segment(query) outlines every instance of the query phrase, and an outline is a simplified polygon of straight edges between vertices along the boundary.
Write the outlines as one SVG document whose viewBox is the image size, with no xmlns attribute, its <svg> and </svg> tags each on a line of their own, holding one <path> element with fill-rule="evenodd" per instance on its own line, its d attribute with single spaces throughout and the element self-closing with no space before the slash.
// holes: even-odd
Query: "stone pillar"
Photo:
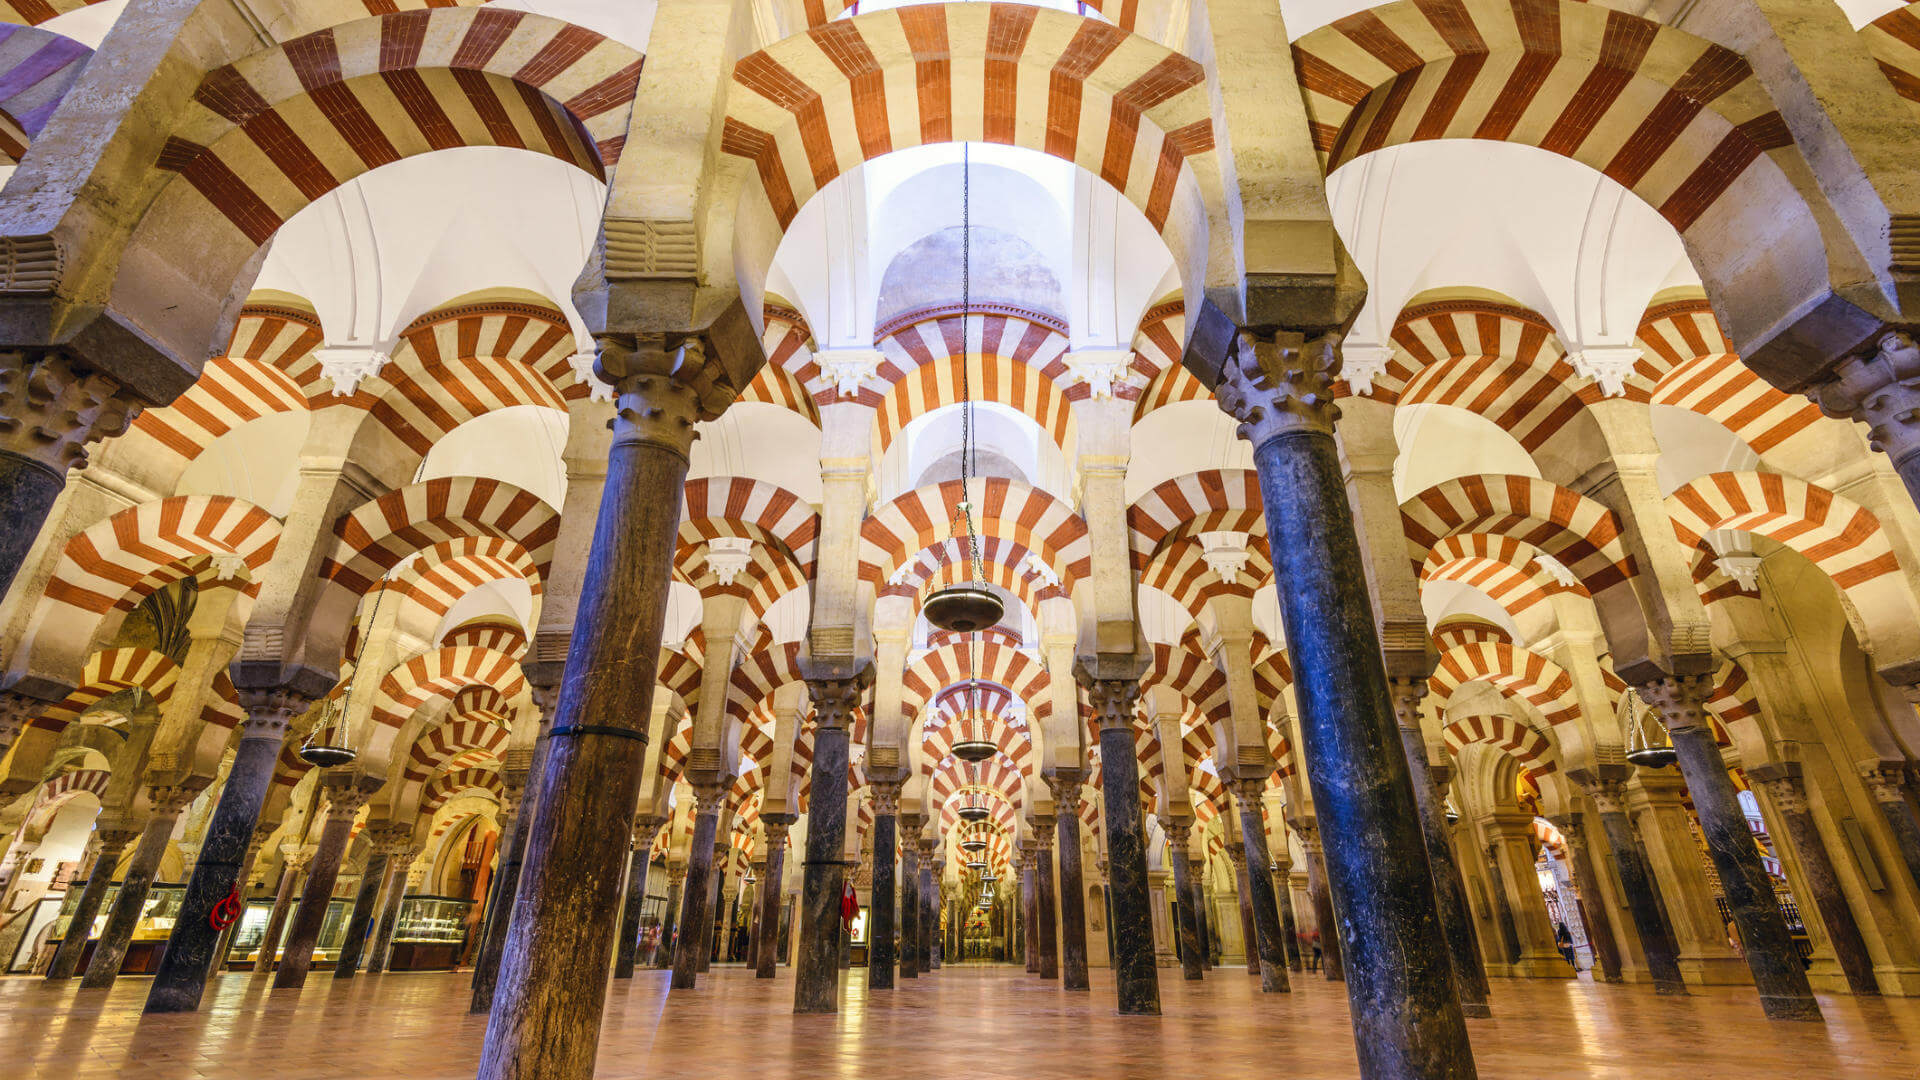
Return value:
<svg viewBox="0 0 1920 1080">
<path fill-rule="evenodd" d="M 497 869 L 489 885 L 486 901 L 487 911 L 481 925 L 482 939 L 475 957 L 470 989 L 469 1014 L 489 1013 L 497 983 L 500 964 L 512 918 L 527 843 L 530 795 L 527 775 L 542 754 L 544 733 L 524 766 L 517 770 L 512 760 L 517 751 L 508 750 L 509 761 L 505 770 L 505 792 L 496 821 L 504 838 L 497 855 Z M 531 686 L 536 703 L 545 717 L 551 717 L 557 688 L 549 683 Z"/>
<path fill-rule="evenodd" d="M 1781 821 L 1798 862 L 1802 878 L 1820 916 L 1828 938 L 1852 992 L 1859 996 L 1877 996 L 1880 992 L 1869 952 L 1841 887 L 1830 854 L 1809 809 L 1798 762 L 1760 764 L 1747 770 L 1747 776 L 1764 791 Z"/>
<path fill-rule="evenodd" d="M 893 989 L 894 983 L 895 950 L 896 856 L 898 825 L 898 802 L 902 781 L 869 779 L 874 819 L 872 838 L 873 866 L 868 929 L 870 941 L 867 980 L 868 990 Z"/>
<path fill-rule="evenodd" d="M 120 888 L 81 982 L 82 989 L 109 989 L 115 982 L 167 844 L 180 815 L 197 792 L 184 787 L 154 787 L 147 790 L 151 811 L 123 876 Z"/>
<path fill-rule="evenodd" d="M 717 946 L 723 952 L 726 938 L 730 931 L 727 888 L 729 871 L 731 867 L 731 838 L 732 811 L 728 810 L 723 814 L 713 847 L 712 870 L 708 877 L 707 899 L 700 923 L 699 945 L 695 958 L 696 972 L 707 973 Z"/>
<path fill-rule="evenodd" d="M 94 837 L 97 843 L 94 861 L 64 938 L 54 954 L 46 974 L 47 981 L 58 981 L 70 978 L 75 974 L 106 891 L 111 884 L 114 872 L 126 847 L 141 835 L 139 831 L 100 824 Z"/>
<path fill-rule="evenodd" d="M 1304 969 L 1299 944 L 1298 922 L 1295 909 L 1291 879 L 1291 864 L 1277 862 L 1274 869 L 1276 894 L 1279 904 L 1288 969 L 1296 973 Z"/>
<path fill-rule="evenodd" d="M 675 948 L 670 989 L 690 989 L 695 987 L 702 960 L 710 943 L 709 933 L 715 914 L 713 910 L 713 872 L 719 816 L 726 796 L 726 788 L 716 783 L 704 782 L 695 787 L 695 813 L 679 921 L 681 932 Z"/>
<path fill-rule="evenodd" d="M 1084 657 L 1076 665 L 1076 676 L 1086 688 L 1099 730 L 1114 950 L 1113 963 L 1119 1012 L 1124 1015 L 1160 1015 L 1160 1005 L 1147 874 L 1145 842 L 1133 721 L 1134 708 L 1138 693 L 1137 671 L 1125 673 L 1133 677 L 1099 678 Z M 1094 662 L 1104 666 L 1105 657 Z"/>
<path fill-rule="evenodd" d="M 274 989 L 300 988 L 304 985 L 356 815 L 372 794 L 354 785 L 354 776 L 322 776 L 327 786 L 328 809 L 319 844 L 309 868 L 301 899 L 293 914 L 285 948 L 275 974 Z"/>
<path fill-rule="evenodd" d="M 941 895 L 940 888 L 943 877 L 943 864 L 935 862 L 935 854 L 940 844 L 937 838 L 922 838 L 920 842 L 921 906 L 920 944 L 922 948 L 921 971 L 927 973 L 939 970 L 941 963 L 941 926 L 940 915 Z"/>
<path fill-rule="evenodd" d="M 390 963 L 392 940 L 397 923 L 398 914 L 407 890 L 407 879 L 411 867 L 420 850 L 408 846 L 394 852 L 389 863 L 383 902 L 369 957 L 367 969 L 369 973 L 387 972 Z"/>
<path fill-rule="evenodd" d="M 1055 804 L 1060 898 L 1060 956 L 1062 983 L 1065 990 L 1081 991 L 1090 989 L 1088 969 L 1085 907 L 1086 890 L 1083 878 L 1080 822 L 1082 777 L 1079 769 L 1058 769 L 1046 778 Z"/>
<path fill-rule="evenodd" d="M 310 847 L 289 844 L 282 847 L 283 871 L 250 981 L 264 981 L 266 977 L 277 965 L 277 956 L 287 920 L 292 910 L 294 893 L 314 852 Z"/>
<path fill-rule="evenodd" d="M 1610 983 L 1623 982 L 1621 956 L 1597 873 L 1593 867 L 1581 812 L 1572 812 L 1550 819 L 1561 834 L 1578 896 L 1580 913 L 1586 927 L 1588 939 L 1593 947 L 1601 979 Z"/>
<path fill-rule="evenodd" d="M 333 976 L 335 980 L 349 980 L 355 977 L 360 961 L 373 930 L 373 924 L 379 904 L 380 892 L 391 855 L 391 842 L 375 841 L 376 847 L 369 857 L 360 877 Z"/>
<path fill-rule="evenodd" d="M 1345 978 L 1340 935 L 1335 919 L 1323 850 L 1317 825 L 1302 827 L 1303 847 L 1308 858 L 1307 883 L 1309 897 L 1313 905 L 1322 952 L 1323 977 L 1327 981 L 1344 982 Z"/>
<path fill-rule="evenodd" d="M 686 870 L 684 865 L 670 862 L 668 869 L 669 887 L 662 921 L 661 934 L 653 965 L 656 970 L 671 970 L 677 945 L 678 914 L 682 901 Z"/>
<path fill-rule="evenodd" d="M 607 470 L 565 665 L 545 747 L 535 768 L 525 852 L 478 1072 L 483 1080 L 585 1077 L 593 1073 L 617 923 L 622 870 L 631 844 L 629 823 L 637 805 L 680 514 L 680 498 L 696 421 L 715 417 L 729 393 L 725 382 L 707 380 L 728 372 L 728 356 L 709 356 L 706 339 L 611 333 L 598 336 L 596 370 L 618 389 Z"/>
<path fill-rule="evenodd" d="M 1036 859 L 1037 846 L 1033 840 L 1027 840 L 1020 844 L 1020 866 L 1021 912 L 1024 925 L 1025 969 L 1029 974 L 1038 974 L 1041 970 L 1039 937 L 1038 894 Z"/>
<path fill-rule="evenodd" d="M 1180 960 L 1184 980 L 1197 981 L 1203 978 L 1196 905 L 1196 892 L 1192 882 L 1190 850 L 1191 822 L 1185 820 L 1164 818 L 1161 824 L 1168 840 L 1179 919 L 1178 932 Z"/>
<path fill-rule="evenodd" d="M 1657 710 L 1668 731 L 1713 863 L 1717 867 L 1766 1016 L 1782 1020 L 1818 1020 L 1823 1019 L 1737 798 L 1736 791 L 1707 718 L 1705 702 L 1712 691 L 1711 675 L 1689 675 L 1657 680 L 1640 687 L 1642 697 Z"/>
<path fill-rule="evenodd" d="M 211 913 L 218 902 L 239 895 L 241 864 L 245 860 L 285 736 L 293 716 L 311 704 L 311 697 L 280 691 L 249 693 L 243 703 L 249 711 L 222 791 L 207 829 L 175 922 L 148 993 L 144 1012 L 157 1013 L 197 1010 L 217 956 L 215 951 L 224 932 L 211 923 Z"/>
<path fill-rule="evenodd" d="M 1481 1018 L 1492 1015 L 1487 1000 L 1489 988 L 1470 908 L 1445 817 L 1445 766 L 1435 767 L 1430 762 L 1421 723 L 1421 702 L 1429 691 L 1426 679 L 1393 679 L 1389 681 L 1402 744 L 1408 761 L 1425 847 L 1432 872 L 1437 907 L 1453 964 L 1464 1015 Z"/>
<path fill-rule="evenodd" d="M 800 932 L 802 937 L 796 974 L 795 1013 L 834 1013 L 838 1011 L 839 961 L 844 930 L 840 910 L 847 869 L 844 860 L 850 720 L 873 676 L 872 665 L 864 663 L 856 671 L 826 672 L 818 670 L 806 672 L 808 689 L 815 711 L 815 734 L 809 798 Z"/>
<path fill-rule="evenodd" d="M 1615 865 L 1657 994 L 1687 995 L 1678 963 L 1678 950 L 1657 893 L 1645 853 L 1626 811 L 1623 783 L 1615 778 L 1577 778 L 1593 801 L 1615 859 Z"/>
<path fill-rule="evenodd" d="M 1058 944 L 1053 850 L 1056 826 L 1056 819 L 1043 815 L 1034 815 L 1031 822 L 1035 837 L 1036 917 L 1040 955 L 1038 975 L 1044 979 L 1053 980 L 1059 977 Z"/>
<path fill-rule="evenodd" d="M 779 925 L 783 890 L 785 852 L 789 830 L 796 817 L 791 814 L 763 813 L 761 817 L 767 849 L 761 887 L 758 897 L 760 908 L 760 929 L 757 954 L 754 961 L 757 978 L 774 978 L 778 952 Z"/>
<path fill-rule="evenodd" d="M 1243 948 L 1248 976 L 1257 978 L 1261 976 L 1261 964 L 1257 947 L 1257 936 L 1250 893 L 1251 889 L 1244 847 L 1228 844 L 1226 850 L 1235 872 L 1237 897 L 1241 925 Z"/>
<path fill-rule="evenodd" d="M 1338 338 L 1242 332 L 1223 359 L 1216 395 L 1254 449 L 1281 603 L 1283 625 L 1294 665 L 1303 749 L 1317 815 L 1336 826 L 1338 843 L 1326 852 L 1328 885 L 1345 938 L 1348 988 L 1362 1078 L 1416 1075 L 1431 1080 L 1475 1076 L 1449 950 L 1441 926 L 1406 755 L 1399 740 L 1361 554 L 1333 434 L 1332 386 L 1339 376 Z M 1263 920 L 1256 884 L 1256 928 Z"/>
<path fill-rule="evenodd" d="M 1870 446 L 1888 455 L 1916 504 L 1920 501 L 1920 417 L 1920 348 L 1905 331 L 1888 330 L 1881 336 L 1872 352 L 1843 359 L 1833 370 L 1833 380 L 1812 387 L 1807 394 L 1827 416 L 1855 421 L 1867 425 Z"/>
<path fill-rule="evenodd" d="M 1270 993 L 1290 992 L 1279 915 L 1271 876 L 1267 869 L 1271 864 L 1261 801 L 1265 785 L 1265 777 L 1236 780 L 1232 785 L 1240 816 L 1242 840 L 1248 868 L 1251 906 L 1255 933 L 1255 943 L 1261 962 L 1262 991 Z"/>
<path fill-rule="evenodd" d="M 924 951 L 921 945 L 919 849 L 919 839 L 926 820 L 921 816 L 902 814 L 900 820 L 900 921 L 899 974 L 900 978 L 918 978 Z"/>
<path fill-rule="evenodd" d="M 4 595 L 27 557 L 72 468 L 85 466 L 88 443 L 125 433 L 138 409 L 136 401 L 115 379 L 88 366 L 84 360 L 60 346 L 11 346 L 0 349 L 0 442 L 0 595 Z"/>
<path fill-rule="evenodd" d="M 1897 844 L 1903 860 L 1916 886 L 1920 888 L 1920 818 L 1904 792 L 1905 770 L 1900 763 L 1869 762 L 1862 767 L 1861 774 L 1871 795 L 1881 811 Z M 1908 481 L 1909 491 L 1914 490 L 1914 481 Z"/>
<path fill-rule="evenodd" d="M 1203 972 L 1212 970 L 1212 948 L 1211 929 L 1209 921 L 1209 903 L 1204 884 L 1204 861 L 1201 872 L 1192 887 L 1197 935 L 1200 947 L 1200 959 Z"/>
<path fill-rule="evenodd" d="M 633 848 L 628 871 L 626 894 L 620 935 L 616 943 L 614 970 L 614 978 L 631 978 L 634 970 L 653 844 L 664 821 L 659 815 L 642 814 L 636 817 L 632 837 Z"/>
<path fill-rule="evenodd" d="M 1533 978 L 1571 978 L 1575 973 L 1558 952 L 1555 928 L 1549 921 L 1535 870 L 1538 842 L 1532 831 L 1532 814 L 1502 811 L 1483 819 L 1491 879 L 1502 906 L 1503 936 L 1508 934 L 1509 962 L 1515 966 L 1515 974 Z"/>
</svg>

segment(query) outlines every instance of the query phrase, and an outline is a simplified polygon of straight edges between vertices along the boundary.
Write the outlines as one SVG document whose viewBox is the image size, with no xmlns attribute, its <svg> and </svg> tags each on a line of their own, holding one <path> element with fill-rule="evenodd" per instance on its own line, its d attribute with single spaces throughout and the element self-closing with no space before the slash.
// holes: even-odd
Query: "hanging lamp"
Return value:
<svg viewBox="0 0 1920 1080">
<path fill-rule="evenodd" d="M 357 752 L 351 745 L 347 728 L 350 705 L 364 658 L 367 642 L 377 625 L 377 616 L 386 591 L 383 587 L 376 595 L 365 631 L 360 636 L 348 685 L 341 695 L 327 699 L 321 717 L 297 751 L 300 759 L 317 768 L 332 768 L 350 763 L 357 758 Z"/>
<path fill-rule="evenodd" d="M 977 793 L 969 792 L 961 806 L 955 812 L 961 821 L 970 823 L 985 821 L 991 816 L 991 810 Z"/>
<path fill-rule="evenodd" d="M 1629 687 L 1625 704 L 1629 721 L 1628 742 L 1624 755 L 1628 761 L 1643 768 L 1658 769 L 1673 765 L 1677 760 L 1677 753 L 1663 729 L 1657 742 L 1649 735 L 1644 717 L 1640 715 L 1638 693 Z"/>
<path fill-rule="evenodd" d="M 970 764 L 978 764 L 994 756 L 999 750 L 997 744 L 987 737 L 985 717 L 978 709 L 977 683 L 970 686 L 968 692 L 975 707 L 968 709 L 959 722 L 959 736 L 952 745 L 951 752 L 957 757 Z"/>
<path fill-rule="evenodd" d="M 976 835 L 962 841 L 959 845 L 960 849 L 970 854 L 974 854 L 985 850 L 988 846 L 987 841 Z"/>
</svg>

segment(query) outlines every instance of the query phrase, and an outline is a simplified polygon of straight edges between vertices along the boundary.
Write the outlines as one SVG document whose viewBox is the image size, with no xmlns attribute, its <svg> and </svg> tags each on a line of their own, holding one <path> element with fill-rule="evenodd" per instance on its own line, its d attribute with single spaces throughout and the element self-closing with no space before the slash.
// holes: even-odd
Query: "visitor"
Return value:
<svg viewBox="0 0 1920 1080">
<path fill-rule="evenodd" d="M 1573 943 L 1569 929 L 1564 922 L 1557 922 L 1556 927 L 1556 945 L 1561 956 L 1568 964 L 1578 970 Z"/>
</svg>

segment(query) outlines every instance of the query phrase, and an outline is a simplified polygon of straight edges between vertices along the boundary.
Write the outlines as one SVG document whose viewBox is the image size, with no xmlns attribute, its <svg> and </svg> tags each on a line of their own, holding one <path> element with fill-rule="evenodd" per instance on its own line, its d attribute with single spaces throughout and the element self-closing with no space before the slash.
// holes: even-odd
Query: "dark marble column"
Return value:
<svg viewBox="0 0 1920 1080">
<path fill-rule="evenodd" d="M 919 841 L 926 820 L 922 816 L 902 814 L 900 820 L 900 918 L 899 977 L 916 979 L 919 975 L 925 949 L 921 945 Z"/>
<path fill-rule="evenodd" d="M 1569 774 L 1581 784 L 1594 803 L 1615 862 L 1615 866 L 1656 992 L 1669 995 L 1688 994 L 1677 961 L 1678 951 L 1641 842 L 1626 811 L 1624 785 L 1620 779 Z"/>
<path fill-rule="evenodd" d="M 1179 954 L 1184 980 L 1197 981 L 1203 978 L 1197 917 L 1194 902 L 1195 892 L 1191 878 L 1191 861 L 1189 849 L 1191 834 L 1191 821 L 1163 818 L 1162 827 L 1167 837 L 1177 904 Z"/>
<path fill-rule="evenodd" d="M 1298 926 L 1290 879 L 1290 864 L 1276 864 L 1274 868 L 1275 890 L 1281 917 L 1282 932 L 1288 968 L 1294 972 L 1303 971 L 1303 963 L 1299 945 Z"/>
<path fill-rule="evenodd" d="M 529 691 L 539 715 L 537 735 L 531 748 L 509 748 L 502 762 L 503 797 L 496 820 L 502 836 L 494 874 L 486 896 L 487 913 L 482 923 L 482 939 L 476 955 L 470 987 L 469 1014 L 490 1013 L 514 911 L 531 828 L 531 813 L 539 794 L 536 786 L 542 776 L 559 699 L 561 672 L 553 663 L 522 664 L 529 680 Z"/>
<path fill-rule="evenodd" d="M 894 985 L 895 943 L 896 868 L 898 824 L 898 802 L 902 781 L 869 779 L 874 819 L 872 838 L 873 866 L 868 929 L 870 943 L 867 976 L 868 990 L 892 989 Z"/>
<path fill-rule="evenodd" d="M 1080 823 L 1082 775 L 1078 769 L 1057 769 L 1047 780 L 1055 803 L 1060 905 L 1060 956 L 1062 983 L 1065 990 L 1081 991 L 1090 989 L 1088 970 L 1085 911 L 1086 890 L 1083 878 Z"/>
<path fill-rule="evenodd" d="M 646 748 L 684 484 L 695 422 L 713 418 L 726 403 L 735 362 L 727 341 L 707 337 L 667 340 L 651 334 L 598 334 L 596 370 L 618 389 L 608 464 L 566 662 L 544 747 L 535 763 L 524 853 L 478 1072 L 481 1080 L 524 1080 L 585 1077 L 593 1073 L 618 922 L 620 894 Z"/>
<path fill-rule="evenodd" d="M 283 870 L 250 981 L 263 982 L 277 965 L 277 958 L 287 921 L 292 911 L 295 893 L 313 854 L 311 847 L 297 846 L 282 846 Z"/>
<path fill-rule="evenodd" d="M 353 821 L 372 793 L 355 785 L 353 775 L 338 776 L 322 776 L 327 786 L 328 808 L 319 843 L 310 865 L 300 901 L 293 913 L 285 947 L 276 971 L 273 987 L 298 989 L 304 985 L 351 833 Z"/>
<path fill-rule="evenodd" d="M 1362 1078 L 1418 1076 L 1428 1080 L 1455 1080 L 1476 1075 L 1450 957 L 1442 931 L 1412 783 L 1395 721 L 1362 558 L 1333 432 L 1332 388 L 1341 368 L 1337 337 L 1242 331 L 1222 356 L 1216 395 L 1254 449 L 1300 712 L 1300 734 L 1316 814 L 1338 841 L 1325 852 L 1328 884 L 1345 947 L 1346 979 Z M 1265 924 L 1256 883 L 1256 929 Z"/>
<path fill-rule="evenodd" d="M 1705 702 L 1712 691 L 1711 675 L 1689 675 L 1657 680 L 1639 687 L 1641 696 L 1658 712 L 1669 733 L 1706 843 L 1734 918 L 1765 1014 L 1771 1019 L 1818 1021 L 1822 1016 L 1754 841 L 1707 716 Z"/>
<path fill-rule="evenodd" d="M 218 802 L 213 811 L 173 928 L 151 984 L 144 1009 L 148 1014 L 197 1010 L 224 932 L 210 921 L 215 905 L 239 891 L 241 864 L 245 860 L 283 742 L 293 716 L 311 704 L 312 697 L 276 691 L 263 694 L 249 693 L 244 703 L 249 711 Z"/>
<path fill-rule="evenodd" d="M 1323 848 L 1319 839 L 1318 825 L 1302 828 L 1303 846 L 1308 859 L 1308 894 L 1313 905 L 1322 953 L 1322 973 L 1326 981 L 1345 982 L 1345 977 L 1341 946 L 1341 937 L 1337 926 L 1328 884 Z"/>
<path fill-rule="evenodd" d="M 1076 677 L 1085 688 L 1099 730 L 1114 950 L 1113 963 L 1119 1012 L 1124 1015 L 1160 1015 L 1160 1003 L 1149 892 L 1134 721 L 1140 663 L 1131 656 L 1118 663 L 1107 657 L 1082 658 L 1076 665 Z"/>
<path fill-rule="evenodd" d="M 1210 925 L 1208 901 L 1203 881 L 1196 880 L 1192 886 L 1197 935 L 1199 941 L 1201 963 L 1203 972 L 1212 970 L 1212 929 Z M 1204 862 L 1200 877 L 1204 877 Z"/>
<path fill-rule="evenodd" d="M 1228 844 L 1227 854 L 1235 872 L 1237 896 L 1247 974 L 1256 978 L 1261 977 L 1261 963 L 1258 952 L 1256 931 L 1251 898 L 1251 889 L 1244 847 Z"/>
<path fill-rule="evenodd" d="M 670 989 L 690 989 L 695 988 L 702 961 L 710 944 L 714 882 L 713 871 L 719 816 L 726 794 L 725 788 L 714 782 L 695 787 L 696 803 L 679 922 L 681 930 L 675 949 Z"/>
<path fill-rule="evenodd" d="M 270 837 L 278 828 L 278 823 L 256 825 L 253 835 L 249 842 L 236 876 L 236 882 L 242 894 L 246 892 L 258 854 Z M 211 971 L 217 973 L 223 971 L 227 965 L 240 920 L 236 918 L 219 936 L 214 949 Z"/>
<path fill-rule="evenodd" d="M 1022 843 L 1020 847 L 1020 879 L 1022 914 L 1025 930 L 1026 971 L 1031 974 L 1039 974 L 1041 967 L 1039 937 L 1038 894 L 1036 858 L 1037 844 L 1030 840 Z"/>
<path fill-rule="evenodd" d="M 759 896 L 761 929 L 755 961 L 756 978 L 774 978 L 779 953 L 779 927 L 784 878 L 784 865 L 789 828 L 796 818 L 793 814 L 763 813 L 761 817 L 767 848 L 762 884 Z"/>
<path fill-rule="evenodd" d="M 1437 908 L 1452 960 L 1464 1015 L 1481 1019 L 1492 1015 L 1487 1001 L 1489 986 L 1465 889 L 1445 815 L 1445 785 L 1448 767 L 1431 765 L 1421 724 L 1421 703 L 1429 690 L 1426 679 L 1390 679 L 1390 689 L 1413 785 L 1425 848 L 1432 873 Z"/>
<path fill-rule="evenodd" d="M 659 816 L 647 814 L 636 817 L 633 832 L 633 848 L 630 858 L 621 929 L 615 951 L 614 978 L 632 978 L 635 965 L 653 844 L 665 820 Z"/>
<path fill-rule="evenodd" d="M 1249 874 L 1250 900 L 1255 932 L 1255 944 L 1261 960 L 1262 992 L 1277 993 L 1290 992 L 1279 914 L 1271 874 L 1267 871 L 1271 864 L 1261 799 L 1267 781 L 1262 777 L 1233 781 L 1232 788 L 1238 807 L 1243 845 Z"/>
<path fill-rule="evenodd" d="M 1573 812 L 1556 816 L 1550 820 L 1560 832 L 1579 901 L 1580 913 L 1596 958 L 1597 979 L 1610 983 L 1623 983 L 1620 952 L 1596 872 L 1593 866 L 1584 829 L 1583 813 Z"/>
<path fill-rule="evenodd" d="M 408 873 L 420 850 L 409 846 L 393 853 L 389 863 L 380 916 L 370 950 L 367 971 L 371 973 L 381 973 L 389 969 L 393 936 L 396 928 L 399 910 L 406 896 Z"/>
<path fill-rule="evenodd" d="M 374 851 L 370 854 L 360 878 L 333 975 L 335 980 L 349 980 L 354 978 L 372 933 L 381 890 L 392 851 L 391 842 L 376 838 Z"/>
<path fill-rule="evenodd" d="M 114 985 L 170 837 L 180 815 L 197 793 L 181 787 L 148 788 L 147 797 L 152 808 L 122 879 L 120 887 L 82 979 L 81 989 L 108 989 Z"/>
<path fill-rule="evenodd" d="M 1496 922 L 1500 929 L 1504 960 L 1510 966 L 1518 964 L 1523 951 L 1507 879 L 1501 863 L 1498 841 L 1487 845 L 1484 849 L 1489 887 L 1495 907 Z"/>
<path fill-rule="evenodd" d="M 1812 896 L 1828 938 L 1852 992 L 1859 996 L 1876 996 L 1880 993 L 1870 954 L 1843 891 L 1824 840 L 1809 810 L 1798 762 L 1760 764 L 1747 770 L 1747 777 L 1762 787 L 1785 829 L 1787 837 L 1797 855 L 1801 877 Z"/>
<path fill-rule="evenodd" d="M 668 875 L 669 886 L 662 918 L 661 932 L 652 967 L 658 970 L 671 970 L 677 946 L 678 913 L 682 905 L 686 868 L 669 862 Z"/>
<path fill-rule="evenodd" d="M 1873 764 L 1862 770 L 1863 780 L 1883 815 L 1895 840 L 1909 874 L 1916 886 L 1920 886 L 1920 817 L 1907 797 L 1904 789 L 1905 769 L 1897 764 Z"/>
<path fill-rule="evenodd" d="M 0 349 L 0 413 L 9 418 L 10 426 L 0 433 L 0 595 L 4 595 L 21 567 L 64 486 L 68 470 L 86 465 L 88 443 L 125 433 L 140 404 L 116 379 L 89 366 L 82 358 L 64 346 L 8 345 Z"/>
<path fill-rule="evenodd" d="M 96 829 L 97 846 L 94 861 L 67 930 L 50 963 L 46 976 L 48 981 L 61 981 L 72 977 L 76 972 L 93 924 L 121 857 L 128 845 L 141 835 L 137 830 L 111 827 L 102 823 Z"/>
<path fill-rule="evenodd" d="M 1044 815 L 1033 815 L 1031 822 L 1035 837 L 1036 915 L 1040 955 L 1039 974 L 1041 978 L 1050 980 L 1059 978 L 1058 939 L 1053 848 L 1057 826 L 1055 819 Z"/>
<path fill-rule="evenodd" d="M 795 1013 L 833 1013 L 838 1012 L 839 962 L 845 930 L 840 911 L 847 870 L 844 860 L 849 754 L 849 723 L 874 675 L 871 664 L 863 662 L 857 670 L 808 669 L 802 664 L 815 713 L 814 757 L 812 762 L 801 908 L 801 942 L 796 973 Z"/>
<path fill-rule="evenodd" d="M 934 858 L 940 844 L 939 839 L 923 837 L 920 842 L 921 904 L 920 944 L 922 948 L 921 972 L 929 974 L 941 968 L 941 925 L 940 916 L 941 894 L 940 888 L 943 877 L 943 864 Z"/>
<path fill-rule="evenodd" d="M 730 914 L 726 901 L 727 879 L 731 864 L 731 833 L 732 813 L 730 809 L 724 814 L 713 848 L 712 863 L 713 869 L 708 876 L 707 899 L 700 922 L 699 946 L 695 958 L 696 971 L 703 974 L 709 970 L 717 946 L 722 949 L 731 927 L 728 921 Z"/>
</svg>

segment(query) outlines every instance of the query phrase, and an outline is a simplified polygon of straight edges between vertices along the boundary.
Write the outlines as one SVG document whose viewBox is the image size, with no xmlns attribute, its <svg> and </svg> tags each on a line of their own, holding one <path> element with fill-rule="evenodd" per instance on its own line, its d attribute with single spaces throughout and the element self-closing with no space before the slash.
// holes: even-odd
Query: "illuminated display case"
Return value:
<svg viewBox="0 0 1920 1080">
<path fill-rule="evenodd" d="M 148 974 L 157 966 L 159 953 L 171 933 L 183 901 L 185 885 L 156 883 L 150 887 L 143 905 L 141 917 L 134 930 L 121 970 L 125 974 Z M 105 926 L 120 891 L 120 883 L 113 883 L 107 888 L 89 933 L 89 944 L 81 956 L 82 969 L 90 960 L 94 942 Z M 69 888 L 49 937 L 50 943 L 64 940 L 79 902 L 82 889 Z"/>
<path fill-rule="evenodd" d="M 432 896 L 408 896 L 403 899 L 397 916 L 389 964 L 389 970 L 447 970 L 456 966 L 472 928 L 471 921 L 475 914 L 473 900 Z"/>
<path fill-rule="evenodd" d="M 247 970 L 257 963 L 274 902 L 270 896 L 249 900 L 244 907 L 229 954 L 229 967 Z M 340 946 L 344 938 L 351 901 L 336 897 L 329 904 L 314 951 L 314 967 L 330 966 L 337 958 Z M 294 899 L 281 930 L 282 944 L 299 898 Z"/>
</svg>

